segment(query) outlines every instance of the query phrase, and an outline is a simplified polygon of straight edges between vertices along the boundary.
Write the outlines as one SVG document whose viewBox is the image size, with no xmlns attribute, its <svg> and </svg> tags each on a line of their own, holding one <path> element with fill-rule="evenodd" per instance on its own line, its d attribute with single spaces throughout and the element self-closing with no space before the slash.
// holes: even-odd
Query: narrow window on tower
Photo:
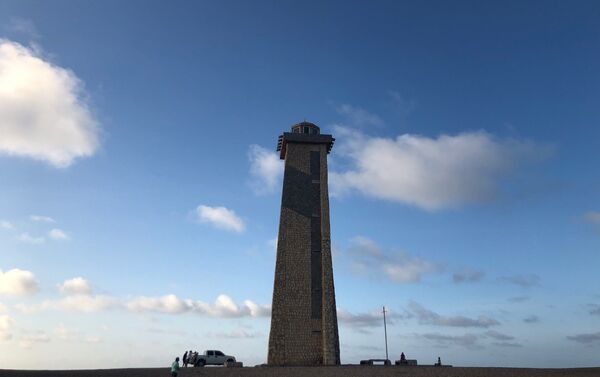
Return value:
<svg viewBox="0 0 600 377">
<path fill-rule="evenodd" d="M 322 319 L 322 280 L 321 225 L 321 221 L 320 214 L 321 210 L 320 195 L 320 151 L 310 151 L 310 158 L 311 193 L 310 197 L 312 212 L 310 233 L 311 245 L 311 319 Z"/>
</svg>

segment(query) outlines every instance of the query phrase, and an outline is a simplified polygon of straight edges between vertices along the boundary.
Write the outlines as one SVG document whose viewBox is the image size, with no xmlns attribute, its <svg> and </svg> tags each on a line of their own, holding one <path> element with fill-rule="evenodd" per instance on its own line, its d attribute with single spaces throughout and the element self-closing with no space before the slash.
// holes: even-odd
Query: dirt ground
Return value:
<svg viewBox="0 0 600 377">
<path fill-rule="evenodd" d="M 191 368 L 183 369 L 178 376 L 183 377 L 189 376 L 232 377 L 305 377 L 385 377 L 390 376 L 425 377 L 539 377 L 545 376 L 554 377 L 560 376 L 577 377 L 600 377 L 600 368 L 554 369 L 491 368 L 437 367 L 420 366 L 416 367 L 404 366 L 400 367 L 392 366 L 388 367 L 380 366 L 340 366 L 338 367 L 255 367 L 233 368 Z M 143 369 L 134 369 L 75 370 L 67 371 L 37 371 L 15 370 L 0 370 L 0 377 L 140 377 L 169 377 L 171 372 L 166 368 L 153 368 Z"/>
</svg>

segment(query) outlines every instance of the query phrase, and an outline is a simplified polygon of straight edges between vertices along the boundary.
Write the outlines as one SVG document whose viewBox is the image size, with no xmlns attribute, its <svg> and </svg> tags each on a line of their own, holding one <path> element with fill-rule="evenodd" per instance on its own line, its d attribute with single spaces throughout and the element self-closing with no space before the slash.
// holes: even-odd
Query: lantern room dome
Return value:
<svg viewBox="0 0 600 377">
<path fill-rule="evenodd" d="M 311 122 L 303 121 L 292 126 L 291 128 L 291 132 L 294 133 L 316 135 L 320 134 L 320 128 Z"/>
</svg>

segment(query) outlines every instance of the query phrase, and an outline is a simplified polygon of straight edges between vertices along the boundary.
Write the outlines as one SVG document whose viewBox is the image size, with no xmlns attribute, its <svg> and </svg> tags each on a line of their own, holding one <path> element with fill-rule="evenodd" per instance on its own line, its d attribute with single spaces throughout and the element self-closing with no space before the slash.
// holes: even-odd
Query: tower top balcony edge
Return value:
<svg viewBox="0 0 600 377">
<path fill-rule="evenodd" d="M 331 135 L 320 134 L 320 128 L 313 123 L 305 121 L 295 124 L 291 128 L 291 132 L 284 132 L 278 139 L 277 149 L 280 153 L 280 159 L 285 159 L 287 145 L 289 142 L 296 143 L 327 144 L 327 153 L 330 153 L 335 140 Z"/>
</svg>

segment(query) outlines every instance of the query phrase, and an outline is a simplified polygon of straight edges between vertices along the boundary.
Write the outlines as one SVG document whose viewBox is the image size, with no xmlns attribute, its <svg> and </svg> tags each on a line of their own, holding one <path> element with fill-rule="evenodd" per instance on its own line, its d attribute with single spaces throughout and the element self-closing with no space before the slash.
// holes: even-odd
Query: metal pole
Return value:
<svg viewBox="0 0 600 377">
<path fill-rule="evenodd" d="M 387 334 L 386 317 L 386 313 L 385 306 L 383 306 L 383 312 L 384 326 L 385 342 L 386 356 L 386 360 L 388 360 L 388 349 Z"/>
</svg>

